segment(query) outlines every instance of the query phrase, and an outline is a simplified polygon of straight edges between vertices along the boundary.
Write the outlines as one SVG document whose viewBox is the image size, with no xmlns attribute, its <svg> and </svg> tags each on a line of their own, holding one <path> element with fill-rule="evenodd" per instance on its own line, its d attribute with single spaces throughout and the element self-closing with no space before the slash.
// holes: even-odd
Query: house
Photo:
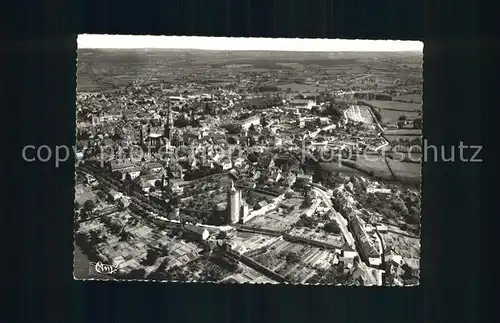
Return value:
<svg viewBox="0 0 500 323">
<path fill-rule="evenodd" d="M 298 174 L 295 180 L 296 184 L 304 186 L 306 186 L 312 183 L 312 175 L 300 174 Z"/>
<path fill-rule="evenodd" d="M 239 174 L 235 169 L 231 169 L 233 170 L 230 170 L 228 175 L 230 175 L 228 176 L 234 180 L 234 181 L 238 181 L 239 179 Z"/>
<path fill-rule="evenodd" d="M 124 176 L 126 176 L 126 174 L 129 174 L 132 180 L 140 176 L 141 170 L 139 167 L 134 167 L 125 171 Z"/>
<path fill-rule="evenodd" d="M 156 186 L 155 185 L 156 181 L 161 180 L 161 176 L 157 174 L 150 174 L 146 175 L 143 175 L 135 179 L 136 183 L 141 187 L 143 191 L 148 192 L 151 188 Z"/>
<path fill-rule="evenodd" d="M 182 194 L 184 190 L 184 187 L 179 184 L 179 182 L 171 181 L 170 184 L 170 189 L 172 193 L 178 194 Z"/>
<path fill-rule="evenodd" d="M 245 160 L 244 158 L 240 157 L 239 157 L 235 159 L 234 162 L 234 166 L 236 167 L 240 167 L 244 164 Z"/>
<path fill-rule="evenodd" d="M 123 194 L 114 190 L 110 190 L 109 193 L 110 198 L 114 201 L 115 201 L 119 199 L 123 196 Z"/>
<path fill-rule="evenodd" d="M 226 157 L 224 157 L 224 158 L 220 160 L 219 164 L 222 168 L 224 170 L 228 170 L 232 168 L 232 162 L 230 158 Z"/>
<path fill-rule="evenodd" d="M 122 197 L 119 201 L 119 203 L 121 207 L 126 208 L 130 205 L 130 201 L 126 198 Z"/>
<path fill-rule="evenodd" d="M 160 163 L 156 162 L 150 162 L 152 163 L 148 163 L 144 166 L 148 169 L 154 172 L 158 172 L 158 171 L 162 170 L 162 165 Z"/>
<path fill-rule="evenodd" d="M 190 240 L 197 241 L 206 241 L 210 235 L 207 229 L 195 225 L 189 224 L 185 224 L 183 228 L 183 237 Z"/>
<path fill-rule="evenodd" d="M 404 264 L 403 257 L 396 252 L 391 248 L 387 250 L 384 255 L 386 263 L 395 265 L 396 266 L 401 266 Z"/>
<path fill-rule="evenodd" d="M 364 221 L 357 215 L 353 215 L 349 223 L 354 234 L 358 241 L 360 245 L 361 253 L 363 260 L 368 261 L 369 258 L 377 258 L 381 256 L 379 250 L 375 247 L 373 242 L 366 230 Z"/>
<path fill-rule="evenodd" d="M 368 186 L 366 189 L 366 192 L 370 194 L 377 193 L 386 194 L 390 194 L 391 192 L 391 190 L 389 189 L 377 188 L 372 186 Z"/>
<path fill-rule="evenodd" d="M 127 169 L 132 168 L 135 166 L 131 161 L 126 159 L 121 160 L 117 159 L 119 160 L 113 160 L 109 162 L 108 166 L 109 170 L 113 172 L 116 171 L 122 171 Z"/>
<path fill-rule="evenodd" d="M 355 251 L 342 250 L 339 256 L 338 260 L 346 266 L 349 264 L 352 266 L 354 263 L 355 258 L 358 256 L 358 253 Z"/>
<path fill-rule="evenodd" d="M 267 201 L 264 200 L 257 203 L 257 204 L 259 208 L 262 208 L 268 205 Z"/>
</svg>

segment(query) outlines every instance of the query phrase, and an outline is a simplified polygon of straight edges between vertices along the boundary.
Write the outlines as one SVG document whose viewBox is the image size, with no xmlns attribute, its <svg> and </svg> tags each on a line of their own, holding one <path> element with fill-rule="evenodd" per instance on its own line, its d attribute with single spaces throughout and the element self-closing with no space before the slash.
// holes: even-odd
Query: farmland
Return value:
<svg viewBox="0 0 500 323">
<path fill-rule="evenodd" d="M 394 97 L 393 100 L 396 101 L 408 102 L 411 103 L 422 104 L 422 95 L 420 94 L 406 94 L 408 95 L 403 95 Z"/>
<path fill-rule="evenodd" d="M 395 123 L 400 116 L 404 115 L 408 119 L 414 119 L 419 117 L 422 110 L 422 105 L 418 103 L 412 103 L 392 101 L 382 101 L 373 100 L 369 101 L 363 101 L 378 109 L 382 117 L 382 123 Z"/>
<path fill-rule="evenodd" d="M 392 160 L 388 158 L 386 163 L 385 156 L 362 156 L 360 155 L 356 161 L 343 161 L 342 163 L 347 166 L 354 168 L 368 175 L 377 177 L 384 180 L 393 181 L 393 180 L 412 185 L 418 184 L 420 183 L 421 169 L 421 164 L 417 163 L 409 163 Z"/>
<path fill-rule="evenodd" d="M 289 281 L 293 283 L 304 283 L 317 273 L 317 269 L 321 269 L 325 270 L 330 268 L 333 257 L 333 253 L 329 251 L 325 251 L 318 248 L 302 245 L 281 240 L 274 243 L 267 248 L 268 250 L 255 255 L 252 258 L 271 270 L 283 276 Z"/>
</svg>

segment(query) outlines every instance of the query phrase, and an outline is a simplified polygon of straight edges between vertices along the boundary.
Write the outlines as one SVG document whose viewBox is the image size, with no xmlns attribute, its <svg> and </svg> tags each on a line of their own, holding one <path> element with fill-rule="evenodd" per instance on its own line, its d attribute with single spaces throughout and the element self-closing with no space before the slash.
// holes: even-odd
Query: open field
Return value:
<svg viewBox="0 0 500 323">
<path fill-rule="evenodd" d="M 242 254 L 248 252 L 264 247 L 270 244 L 277 239 L 275 237 L 258 234 L 242 232 L 238 232 L 231 240 L 231 245 L 233 249 L 237 252 Z"/>
<path fill-rule="evenodd" d="M 328 163 L 319 163 L 320 167 L 327 172 L 334 173 L 348 174 L 349 175 L 351 174 L 356 175 L 365 176 L 367 175 L 361 172 L 356 169 L 352 168 L 337 162 L 330 162 Z"/>
<path fill-rule="evenodd" d="M 386 130 L 384 133 L 385 136 L 421 136 L 421 129 L 393 129 L 389 130 Z"/>
<path fill-rule="evenodd" d="M 412 103 L 422 104 L 422 95 L 420 94 L 406 94 L 408 95 L 403 95 L 394 97 L 393 100 L 396 101 L 400 101 Z"/>
<path fill-rule="evenodd" d="M 347 118 L 348 118 L 355 122 L 360 122 L 368 124 L 374 123 L 375 119 L 374 121 L 372 114 L 369 110 L 371 108 L 364 106 L 359 106 L 355 105 L 350 107 L 345 111 Z"/>
<path fill-rule="evenodd" d="M 390 142 L 402 140 L 413 140 L 417 138 L 421 138 L 422 136 L 422 130 L 420 129 L 394 129 L 389 130 L 384 131 L 384 137 Z"/>
<path fill-rule="evenodd" d="M 387 159 L 389 166 L 387 164 L 383 156 L 377 156 L 373 155 L 369 156 L 362 156 L 360 155 L 356 161 L 343 161 L 342 163 L 347 166 L 352 167 L 362 172 L 371 176 L 375 176 L 383 180 L 390 181 L 396 181 L 412 185 L 419 184 L 421 177 L 421 164 L 415 163 L 408 163 Z"/>
<path fill-rule="evenodd" d="M 125 49 L 121 50 L 89 49 L 78 49 L 77 86 L 78 91 L 100 91 L 110 90 L 137 80 L 145 81 L 151 76 L 151 81 L 173 81 L 179 78 L 186 78 L 196 71 L 198 81 L 203 81 L 199 75 L 210 75 L 205 71 L 223 72 L 229 69 L 234 72 L 242 71 L 259 73 L 271 70 L 287 70 L 302 69 L 306 67 L 317 68 L 320 75 L 364 73 L 368 70 L 365 66 L 372 66 L 373 59 L 379 56 L 387 58 L 389 54 L 392 59 L 406 58 L 414 55 L 416 60 L 421 60 L 421 55 L 403 53 L 347 52 L 324 53 L 318 52 L 303 52 L 235 51 L 223 51 L 168 49 Z M 316 89 L 315 85 L 306 85 L 304 92 L 312 92 Z M 183 68 L 183 73 L 173 73 L 179 69 Z M 297 90 L 302 92 L 302 87 L 298 86 Z M 392 62 L 386 65 L 393 66 Z"/>
<path fill-rule="evenodd" d="M 281 84 L 277 86 L 281 89 L 284 90 L 290 89 L 293 92 L 297 91 L 298 92 L 315 92 L 316 88 L 319 91 L 321 91 L 325 88 L 322 86 L 318 86 L 311 84 L 305 84 L 291 83 L 287 83 L 285 84 Z"/>
<path fill-rule="evenodd" d="M 289 229 L 300 217 L 304 210 L 299 208 L 294 209 L 296 210 L 287 211 L 280 209 L 281 210 L 276 209 L 265 214 L 261 216 L 258 216 L 246 223 L 247 226 L 272 230 L 281 231 Z M 301 204 L 297 203 L 299 206 Z"/>
<path fill-rule="evenodd" d="M 405 115 L 407 119 L 414 119 L 419 117 L 419 112 L 423 111 L 422 110 L 422 105 L 418 103 L 412 103 L 392 101 L 363 100 L 361 101 L 373 106 L 378 109 L 382 116 L 382 121 L 385 123 L 392 122 L 396 122 L 400 116 Z"/>
<path fill-rule="evenodd" d="M 387 101 L 371 100 L 369 101 L 365 101 L 370 104 L 383 110 L 391 110 L 403 112 L 417 112 L 422 111 L 422 105 L 417 103 L 412 103 L 393 101 Z"/>
<path fill-rule="evenodd" d="M 421 164 L 417 163 L 413 163 L 401 162 L 387 158 L 389 165 L 396 177 L 399 181 L 416 183 L 420 183 L 421 179 Z"/>
<path fill-rule="evenodd" d="M 383 156 L 372 155 L 368 156 L 359 155 L 356 161 L 346 160 L 342 161 L 343 165 L 354 168 L 362 172 L 373 176 L 377 176 L 386 179 L 392 179 L 392 175 L 387 165 Z"/>
</svg>

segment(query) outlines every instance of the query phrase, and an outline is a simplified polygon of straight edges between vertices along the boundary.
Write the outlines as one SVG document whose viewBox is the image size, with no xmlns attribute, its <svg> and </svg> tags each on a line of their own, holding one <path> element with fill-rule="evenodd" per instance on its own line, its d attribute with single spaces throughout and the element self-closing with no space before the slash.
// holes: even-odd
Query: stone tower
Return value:
<svg viewBox="0 0 500 323">
<path fill-rule="evenodd" d="M 235 188 L 234 181 L 231 181 L 231 185 L 228 191 L 227 205 L 228 217 L 228 222 L 231 224 L 237 223 L 239 220 L 240 214 L 241 194 L 239 190 Z"/>
</svg>

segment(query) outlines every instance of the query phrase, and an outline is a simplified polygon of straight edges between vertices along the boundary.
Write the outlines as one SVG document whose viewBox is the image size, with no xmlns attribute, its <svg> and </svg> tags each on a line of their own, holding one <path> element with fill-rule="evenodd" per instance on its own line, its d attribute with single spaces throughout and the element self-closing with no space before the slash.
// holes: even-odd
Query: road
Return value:
<svg viewBox="0 0 500 323">
<path fill-rule="evenodd" d="M 327 206 L 330 210 L 331 209 L 338 223 L 342 233 L 344 236 L 348 245 L 354 249 L 352 250 L 356 250 L 355 241 L 354 237 L 353 236 L 348 229 L 347 227 L 348 221 L 343 217 L 334 209 L 330 199 L 330 197 L 326 192 L 322 190 L 317 187 L 313 187 L 313 190 L 321 196 L 324 202 Z"/>
</svg>

